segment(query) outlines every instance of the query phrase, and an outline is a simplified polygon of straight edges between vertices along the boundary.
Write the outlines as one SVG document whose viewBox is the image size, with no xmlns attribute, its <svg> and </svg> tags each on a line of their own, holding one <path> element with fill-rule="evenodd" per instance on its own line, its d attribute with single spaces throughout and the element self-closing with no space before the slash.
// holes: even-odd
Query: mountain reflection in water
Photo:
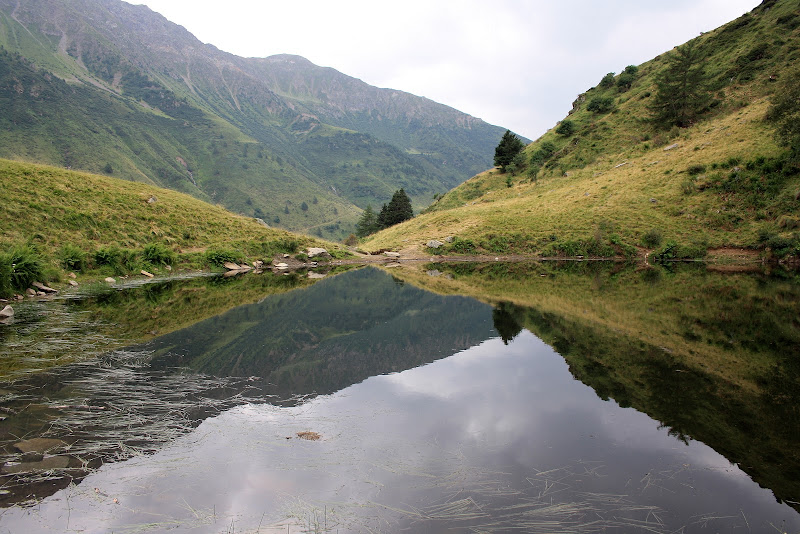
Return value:
<svg viewBox="0 0 800 534">
<path fill-rule="evenodd" d="M 653 351 L 628 337 L 540 309 L 494 300 L 494 307 L 460 296 L 443 297 L 411 286 L 425 280 L 399 272 L 393 277 L 371 268 L 333 277 L 306 289 L 275 295 L 157 339 L 138 352 L 144 359 L 128 372 L 120 392 L 139 390 L 158 397 L 156 382 L 178 402 L 181 382 L 207 384 L 201 393 L 184 394 L 186 411 L 215 395 L 227 403 L 190 416 L 196 425 L 153 449 L 155 453 L 101 466 L 78 485 L 59 491 L 33 508 L 8 508 L 0 518 L 0 532 L 85 530 L 91 532 L 173 529 L 196 532 L 250 532 L 282 522 L 284 531 L 417 531 L 456 530 L 551 532 L 643 531 L 660 532 L 740 529 L 798 531 L 798 514 L 712 448 L 694 439 L 706 428 L 722 432 L 730 422 L 723 400 L 729 397 L 719 378 L 670 361 L 668 351 Z M 450 279 L 427 276 L 438 288 L 465 292 L 481 275 L 451 271 Z M 150 418 L 169 421 L 171 400 Z M 90 385 L 69 385 L 92 404 Z M 319 442 L 297 439 L 303 430 L 319 433 Z M 792 439 L 783 438 L 769 451 L 773 454 Z M 598 276 L 590 275 L 588 286 L 597 289 Z M 606 351 L 614 345 L 619 353 L 611 360 Z M 662 406 L 684 400 L 669 412 Z M 709 425 L 709 416 L 724 420 Z"/>
</svg>

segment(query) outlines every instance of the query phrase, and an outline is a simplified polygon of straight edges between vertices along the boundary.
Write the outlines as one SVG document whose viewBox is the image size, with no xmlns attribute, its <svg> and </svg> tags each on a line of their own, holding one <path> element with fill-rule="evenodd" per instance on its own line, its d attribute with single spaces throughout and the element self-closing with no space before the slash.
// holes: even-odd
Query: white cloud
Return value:
<svg viewBox="0 0 800 534">
<path fill-rule="evenodd" d="M 133 0 L 147 5 L 195 34 L 201 40 L 238 55 L 261 57 L 281 53 L 299 54 L 319 65 L 331 67 L 372 84 L 423 95 L 534 139 L 564 117 L 576 95 L 597 83 L 603 74 L 645 61 L 705 31 L 709 31 L 755 7 L 759 0 L 675 0 L 669 3 L 634 0 L 569 0 L 562 2 L 507 0 L 488 2 L 479 0 L 445 1 L 407 0 L 399 4 L 361 0 L 284 2 L 248 0 L 230 0 L 223 5 L 212 0 Z"/>
</svg>

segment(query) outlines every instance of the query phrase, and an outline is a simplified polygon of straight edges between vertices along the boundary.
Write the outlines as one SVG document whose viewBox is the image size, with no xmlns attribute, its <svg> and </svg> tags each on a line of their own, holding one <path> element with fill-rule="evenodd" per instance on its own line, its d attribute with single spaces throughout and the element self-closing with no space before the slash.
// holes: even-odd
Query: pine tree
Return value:
<svg viewBox="0 0 800 534">
<path fill-rule="evenodd" d="M 372 207 L 369 204 L 364 211 L 356 224 L 356 235 L 362 238 L 376 232 L 381 228 L 378 222 L 378 218 Z"/>
<path fill-rule="evenodd" d="M 505 172 L 506 168 L 522 150 L 524 147 L 524 143 L 514 134 L 507 130 L 501 139 L 501 140 L 495 150 L 494 165 L 500 167 L 501 171 Z"/>
<path fill-rule="evenodd" d="M 392 198 L 388 205 L 384 204 L 378 216 L 378 222 L 381 228 L 386 228 L 407 220 L 413 217 L 413 210 L 410 199 L 402 188 L 393 194 Z"/>
<path fill-rule="evenodd" d="M 686 127 L 694 123 L 698 117 L 708 105 L 710 98 L 706 88 L 706 78 L 703 69 L 703 61 L 705 56 L 697 47 L 694 41 L 690 41 L 668 56 L 665 67 L 656 77 L 657 92 L 650 106 L 651 118 L 659 127 L 668 128 L 673 126 Z"/>
</svg>

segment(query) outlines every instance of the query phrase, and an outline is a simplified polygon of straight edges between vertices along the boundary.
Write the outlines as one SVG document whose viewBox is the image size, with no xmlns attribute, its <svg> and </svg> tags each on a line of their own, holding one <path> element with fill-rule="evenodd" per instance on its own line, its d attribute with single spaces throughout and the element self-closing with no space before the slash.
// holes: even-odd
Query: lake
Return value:
<svg viewBox="0 0 800 534">
<path fill-rule="evenodd" d="M 20 305 L 13 324 L 0 326 L 2 363 L 0 442 L 4 463 L 0 491 L 0 532 L 511 532 L 800 532 L 800 276 L 783 268 L 689 265 L 654 267 L 594 262 L 549 263 L 413 264 L 395 268 L 353 268 L 317 275 L 252 275 L 230 279 L 208 276 L 105 288 Z M 22 454 L 19 443 L 46 448 Z"/>
</svg>

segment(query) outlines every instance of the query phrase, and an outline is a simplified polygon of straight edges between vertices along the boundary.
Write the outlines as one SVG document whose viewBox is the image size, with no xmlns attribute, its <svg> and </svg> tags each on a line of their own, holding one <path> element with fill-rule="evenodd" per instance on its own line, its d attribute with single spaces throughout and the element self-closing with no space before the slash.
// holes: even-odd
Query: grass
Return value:
<svg viewBox="0 0 800 534">
<path fill-rule="evenodd" d="M 3 231 L 0 241 L 0 252 L 7 254 L 22 247 L 43 263 L 39 272 L 57 280 L 62 269 L 82 271 L 89 267 L 104 268 L 115 274 L 135 272 L 144 267 L 159 269 L 175 264 L 183 267 L 202 268 L 215 261 L 206 252 L 226 251 L 238 260 L 269 259 L 276 253 L 298 253 L 308 246 L 321 246 L 339 254 L 337 245 L 309 237 L 263 226 L 251 218 L 237 215 L 184 194 L 144 184 L 39 165 L 0 160 L 0 203 L 3 207 L 0 220 Z M 16 289 L 25 289 L 17 283 Z"/>
<path fill-rule="evenodd" d="M 518 182 L 510 189 L 505 187 L 503 175 L 493 169 L 479 175 L 448 194 L 434 209 L 405 223 L 371 236 L 361 246 L 368 250 L 397 248 L 452 236 L 479 242 L 498 236 L 525 236 L 519 246 L 541 252 L 552 241 L 563 241 L 592 238 L 599 234 L 617 234 L 625 244 L 637 245 L 656 227 L 665 238 L 689 245 L 712 247 L 742 246 L 757 247 L 759 230 L 773 225 L 774 220 L 761 220 L 745 206 L 734 210 L 726 196 L 708 190 L 687 196 L 681 188 L 688 175 L 684 170 L 694 165 L 710 166 L 733 157 L 746 161 L 754 153 L 775 157 L 782 153 L 761 122 L 769 102 L 763 97 L 738 115 L 723 117 L 685 130 L 678 147 L 669 151 L 654 147 L 638 155 L 622 153 L 607 156 L 582 169 L 571 171 L 568 176 L 550 176 Z M 776 195 L 787 210 L 800 208 L 790 195 L 800 184 L 800 176 L 789 178 Z M 483 247 L 490 252 L 518 252 L 512 247 L 501 251 Z M 738 140 L 731 148 L 730 137 Z M 616 167 L 623 160 L 628 165 Z"/>
</svg>

